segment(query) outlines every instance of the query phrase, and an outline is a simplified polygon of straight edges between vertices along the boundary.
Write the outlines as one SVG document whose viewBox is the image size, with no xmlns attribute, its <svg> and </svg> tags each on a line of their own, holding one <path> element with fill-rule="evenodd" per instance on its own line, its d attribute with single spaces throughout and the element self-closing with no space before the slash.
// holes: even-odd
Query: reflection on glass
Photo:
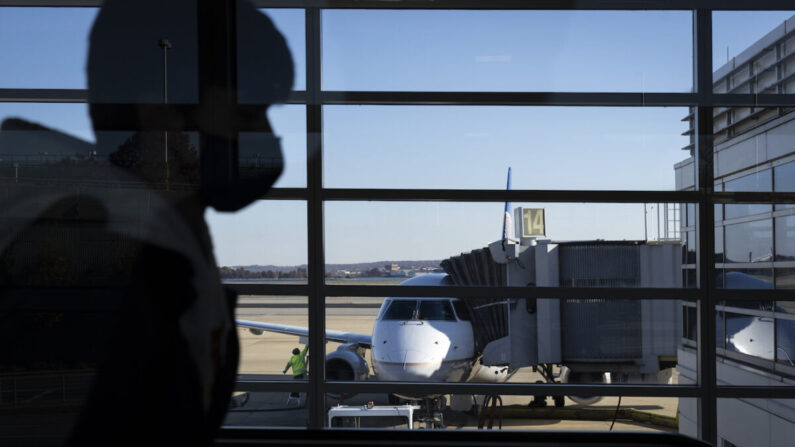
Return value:
<svg viewBox="0 0 795 447">
<path fill-rule="evenodd" d="M 773 318 L 767 317 L 751 316 L 726 312 L 726 347 L 728 350 L 768 360 L 774 360 L 773 347 L 773 329 Z"/>
<path fill-rule="evenodd" d="M 795 321 L 783 319 L 775 319 L 776 331 L 776 358 L 777 362 L 790 366 L 795 366 Z M 781 307 L 776 310 L 788 310 L 782 307 Z M 790 314 L 792 312 L 786 312 Z"/>
<path fill-rule="evenodd" d="M 715 227 L 715 263 L 723 263 L 725 258 L 724 251 L 724 227 Z"/>
<path fill-rule="evenodd" d="M 774 190 L 780 192 L 795 192 L 795 162 L 791 162 L 774 167 Z M 795 207 L 795 204 L 776 204 L 776 210 L 780 210 Z"/>
<path fill-rule="evenodd" d="M 686 226 L 688 227 L 695 226 L 698 218 L 697 213 L 697 204 L 693 203 L 686 203 Z"/>
<path fill-rule="evenodd" d="M 772 173 L 770 169 L 766 169 L 741 177 L 724 182 L 724 190 L 728 192 L 743 191 L 766 192 L 771 191 L 772 183 Z"/>
<path fill-rule="evenodd" d="M 772 174 L 770 169 L 769 169 L 725 182 L 725 191 L 729 192 L 738 191 L 769 192 L 772 187 Z M 772 206 L 764 204 L 725 204 L 725 218 L 729 219 L 768 212 L 772 211 Z"/>
<path fill-rule="evenodd" d="M 795 269 L 791 268 L 776 268 L 775 273 L 776 281 L 775 288 L 780 289 L 790 289 L 795 288 Z"/>
<path fill-rule="evenodd" d="M 795 425 L 787 416 L 795 410 L 795 399 L 760 399 L 745 398 L 741 399 L 717 399 L 718 421 L 717 445 L 724 446 L 766 446 L 787 445 Z"/>
<path fill-rule="evenodd" d="M 769 447 L 789 444 L 795 424 L 788 416 L 795 410 L 795 399 L 749 398 L 719 398 L 717 402 L 717 445 L 724 447 L 741 446 L 760 446 Z M 754 383 L 748 385 L 758 385 Z"/>
<path fill-rule="evenodd" d="M 734 268 L 730 269 L 726 268 L 722 279 L 719 275 L 717 281 L 724 284 L 726 289 L 773 289 L 773 284 L 772 269 L 768 268 Z"/>
<path fill-rule="evenodd" d="M 793 215 L 775 219 L 775 238 L 776 261 L 795 261 L 795 215 Z"/>
<path fill-rule="evenodd" d="M 725 262 L 730 263 L 741 263 L 768 262 L 772 261 L 773 246 L 772 235 L 772 224 L 771 220 L 762 220 L 729 225 L 725 225 L 725 249 L 726 257 Z"/>
<path fill-rule="evenodd" d="M 697 250 L 696 231 L 688 231 L 686 234 L 686 247 L 685 256 L 683 260 L 683 264 L 695 264 L 697 261 Z"/>
</svg>

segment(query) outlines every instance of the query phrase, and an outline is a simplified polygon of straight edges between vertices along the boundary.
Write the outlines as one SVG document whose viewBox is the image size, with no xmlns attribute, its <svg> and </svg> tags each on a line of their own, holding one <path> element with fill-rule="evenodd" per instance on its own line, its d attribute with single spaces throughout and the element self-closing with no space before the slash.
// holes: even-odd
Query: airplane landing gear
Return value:
<svg viewBox="0 0 795 447">
<path fill-rule="evenodd" d="M 417 420 L 420 422 L 424 422 L 427 428 L 435 429 L 436 428 L 444 428 L 443 411 L 446 405 L 446 399 L 442 396 L 438 398 L 425 398 L 424 403 L 425 415 Z"/>
</svg>

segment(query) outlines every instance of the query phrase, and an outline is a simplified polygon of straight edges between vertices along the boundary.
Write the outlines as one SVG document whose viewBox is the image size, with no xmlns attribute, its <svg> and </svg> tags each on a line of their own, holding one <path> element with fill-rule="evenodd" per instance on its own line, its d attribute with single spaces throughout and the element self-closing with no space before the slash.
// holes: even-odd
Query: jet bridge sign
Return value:
<svg viewBox="0 0 795 447">
<path fill-rule="evenodd" d="M 515 215 L 516 221 L 519 225 L 517 233 L 522 237 L 529 237 L 546 236 L 545 229 L 545 210 L 542 208 L 526 208 L 520 207 L 515 210 Z"/>
</svg>

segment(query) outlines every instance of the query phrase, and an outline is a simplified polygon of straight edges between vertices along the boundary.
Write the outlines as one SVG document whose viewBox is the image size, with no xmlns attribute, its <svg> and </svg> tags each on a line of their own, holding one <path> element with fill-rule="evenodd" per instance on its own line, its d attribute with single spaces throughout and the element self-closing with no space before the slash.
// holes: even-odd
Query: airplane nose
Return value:
<svg viewBox="0 0 795 447">
<path fill-rule="evenodd" d="M 403 358 L 404 367 L 409 367 L 413 365 L 432 362 L 431 356 L 424 352 L 415 350 L 406 350 L 403 355 L 404 359 Z"/>
</svg>

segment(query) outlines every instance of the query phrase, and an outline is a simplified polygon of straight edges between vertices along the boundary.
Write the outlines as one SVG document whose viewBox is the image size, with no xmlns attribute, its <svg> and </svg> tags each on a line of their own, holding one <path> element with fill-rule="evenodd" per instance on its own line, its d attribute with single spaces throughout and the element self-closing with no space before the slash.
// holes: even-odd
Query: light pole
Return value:
<svg viewBox="0 0 795 447">
<path fill-rule="evenodd" d="M 158 45 L 163 49 L 163 100 L 164 104 L 167 104 L 167 52 L 172 46 L 168 39 L 163 38 L 158 41 Z M 169 184 L 170 178 L 168 154 L 168 132 L 167 129 L 164 133 L 164 142 L 165 164 L 165 175 L 166 191 L 170 188 Z"/>
</svg>

